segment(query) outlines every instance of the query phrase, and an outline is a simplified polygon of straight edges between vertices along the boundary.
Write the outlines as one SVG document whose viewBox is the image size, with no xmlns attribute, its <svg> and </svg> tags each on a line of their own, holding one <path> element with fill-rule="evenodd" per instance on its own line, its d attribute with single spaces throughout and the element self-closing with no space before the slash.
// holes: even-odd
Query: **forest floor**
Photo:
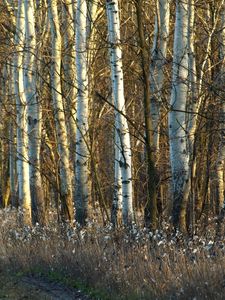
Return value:
<svg viewBox="0 0 225 300">
<path fill-rule="evenodd" d="M 8 274 L 4 272 L 0 274 L 0 300 L 4 299 L 17 300 L 27 299 L 38 300 L 53 300 L 57 299 L 68 300 L 72 299 L 75 300 L 91 300 L 88 296 L 82 294 L 80 290 L 76 290 L 65 286 L 60 283 L 51 281 L 45 278 L 36 276 L 26 276 L 19 274 Z"/>
<path fill-rule="evenodd" d="M 173 300 L 177 299 L 186 300 L 192 299 L 202 300 L 225 300 L 225 224 L 221 224 L 221 231 L 217 230 L 217 223 L 214 219 L 205 229 L 199 226 L 197 233 L 193 236 L 184 236 L 178 232 L 174 233 L 169 223 L 162 224 L 162 228 L 153 232 L 141 226 L 135 225 L 131 229 L 119 228 L 115 230 L 108 224 L 104 226 L 97 222 L 90 223 L 84 228 L 67 226 L 57 223 L 55 217 L 45 228 L 38 225 L 32 227 L 24 226 L 19 223 L 19 217 L 16 211 L 0 209 L 0 299 L 8 299 L 12 300 L 23 299 L 63 299 L 128 300 Z"/>
</svg>

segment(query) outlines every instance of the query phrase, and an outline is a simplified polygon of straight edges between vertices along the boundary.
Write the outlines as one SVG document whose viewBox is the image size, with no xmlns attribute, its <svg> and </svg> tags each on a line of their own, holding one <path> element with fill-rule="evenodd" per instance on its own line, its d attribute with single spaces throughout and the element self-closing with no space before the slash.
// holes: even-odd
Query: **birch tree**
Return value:
<svg viewBox="0 0 225 300">
<path fill-rule="evenodd" d="M 45 214 L 44 199 L 42 183 L 41 172 L 40 156 L 41 138 L 41 117 L 42 119 L 41 105 L 39 101 L 37 96 L 36 85 L 36 67 L 37 63 L 35 57 L 37 44 L 36 46 L 35 18 L 34 15 L 34 5 L 33 0 L 24 0 L 26 37 L 25 46 L 26 44 L 25 53 L 25 66 L 24 77 L 25 89 L 26 101 L 28 109 L 28 125 L 29 147 L 30 178 L 31 197 L 32 203 L 32 207 L 33 219 L 34 223 L 39 222 L 44 225 L 45 221 Z"/>
<path fill-rule="evenodd" d="M 177 0 L 176 3 L 176 15 L 174 39 L 173 54 L 173 69 L 172 88 L 170 104 L 169 121 L 170 156 L 173 188 L 172 195 L 173 193 L 173 222 L 175 227 L 179 227 L 181 231 L 186 232 L 186 209 L 184 201 L 184 188 L 188 175 L 188 170 L 189 156 L 187 150 L 186 121 L 186 113 L 185 115 L 187 101 L 188 83 L 188 7 L 188 3 L 183 1 Z"/>
<path fill-rule="evenodd" d="M 151 104 L 151 113 L 154 133 L 153 136 L 154 145 L 156 153 L 159 151 L 160 111 L 162 104 L 162 91 L 164 80 L 164 76 L 166 61 L 167 48 L 169 36 L 169 30 L 170 8 L 170 0 L 156 0 L 156 9 L 155 24 L 153 45 L 151 53 L 150 76 L 150 82 Z"/>
<path fill-rule="evenodd" d="M 24 64 L 23 56 L 25 37 L 25 26 L 24 5 L 24 1 L 20 0 L 18 3 L 17 18 L 16 30 L 15 39 L 16 51 L 14 58 L 14 68 L 13 72 L 15 93 L 16 97 L 17 123 L 17 172 L 18 180 L 19 200 L 19 204 L 22 204 L 23 210 L 23 215 L 24 223 L 30 225 L 32 221 L 31 216 L 31 200 L 30 189 L 29 170 L 28 139 L 28 111 L 26 100 L 24 84 L 23 71 L 23 62 Z"/>
<path fill-rule="evenodd" d="M 124 91 L 124 87 L 122 63 L 122 52 L 121 48 L 119 8 L 118 1 L 106 0 L 107 17 L 110 53 L 111 76 L 113 97 L 115 109 L 115 125 L 116 135 L 115 142 L 118 143 L 114 146 L 119 148 L 119 156 L 115 148 L 115 154 L 118 155 L 118 162 L 115 162 L 115 183 L 114 207 L 118 208 L 118 188 L 120 185 L 120 180 L 117 179 L 121 173 L 122 191 L 122 207 L 123 221 L 124 225 L 128 225 L 132 223 L 133 219 L 132 187 L 132 172 L 131 147 L 129 129 L 126 117 L 126 113 Z M 115 215 L 112 219 L 116 220 Z M 114 209 L 116 214 L 116 209 Z"/>
<path fill-rule="evenodd" d="M 65 85 L 64 93 L 66 101 L 66 104 L 68 112 L 69 124 L 68 124 L 70 140 L 70 148 L 71 156 L 73 160 L 75 159 L 74 155 L 76 130 L 76 95 L 77 91 L 76 86 L 76 68 L 75 59 L 76 53 L 74 39 L 75 41 L 75 22 L 74 18 L 76 7 L 72 1 L 67 0 L 62 3 L 63 32 L 64 34 L 63 38 L 64 44 L 63 68 L 65 76 L 65 82 L 64 87 Z"/>
<path fill-rule="evenodd" d="M 71 184 L 71 174 L 69 164 L 69 151 L 65 118 L 62 95 L 61 80 L 61 62 L 62 44 L 60 32 L 58 15 L 57 6 L 57 0 L 48 0 L 49 14 L 51 33 L 52 60 L 51 69 L 51 84 L 53 104 L 57 136 L 58 150 L 59 155 L 60 159 L 60 186 L 61 208 L 62 220 L 72 222 L 74 218 L 73 215 L 72 187 Z"/>
<path fill-rule="evenodd" d="M 77 113 L 76 118 L 77 127 L 76 138 L 76 151 L 75 174 L 75 195 L 76 217 L 77 222 L 84 226 L 88 215 L 89 182 L 89 172 L 88 168 L 89 158 L 89 151 L 88 146 L 89 142 L 88 113 L 88 80 L 87 57 L 87 2 L 84 0 L 77 0 L 76 23 L 76 59 L 77 81 L 77 86 L 78 90 L 77 95 L 77 102 L 76 109 Z"/>
</svg>

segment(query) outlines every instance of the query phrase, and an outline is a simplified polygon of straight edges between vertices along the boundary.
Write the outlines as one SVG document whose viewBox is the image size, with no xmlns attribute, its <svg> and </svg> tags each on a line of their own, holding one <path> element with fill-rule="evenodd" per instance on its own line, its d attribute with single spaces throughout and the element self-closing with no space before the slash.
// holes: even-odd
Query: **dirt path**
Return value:
<svg viewBox="0 0 225 300">
<path fill-rule="evenodd" d="M 90 298 L 84 295 L 78 290 L 68 288 L 58 283 L 55 283 L 45 279 L 41 278 L 28 276 L 24 277 L 11 276 L 2 274 L 0 276 L 0 300 L 4 299 L 17 300 L 27 299 L 30 300 L 53 300 L 57 299 L 66 300 L 74 299 L 75 300 L 91 300 Z"/>
</svg>

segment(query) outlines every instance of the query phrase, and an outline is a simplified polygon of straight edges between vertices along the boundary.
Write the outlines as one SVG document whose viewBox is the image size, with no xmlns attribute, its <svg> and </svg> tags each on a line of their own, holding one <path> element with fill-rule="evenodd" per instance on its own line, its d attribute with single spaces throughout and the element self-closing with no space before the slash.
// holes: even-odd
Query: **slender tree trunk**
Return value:
<svg viewBox="0 0 225 300">
<path fill-rule="evenodd" d="M 63 20 L 64 42 L 64 49 L 63 66 L 65 77 L 64 89 L 63 93 L 66 99 L 66 105 L 68 112 L 68 130 L 70 138 L 70 152 L 72 161 L 76 160 L 75 159 L 75 152 L 74 150 L 76 146 L 75 142 L 76 130 L 76 96 L 77 92 L 76 85 L 76 66 L 75 61 L 76 53 L 74 39 L 75 41 L 75 30 L 74 13 L 75 7 L 71 0 L 67 0 L 62 4 L 63 14 L 62 13 Z"/>
<path fill-rule="evenodd" d="M 160 111 L 162 104 L 162 91 L 164 79 L 164 75 L 166 62 L 167 47 L 169 36 L 169 30 L 170 8 L 170 0 L 157 0 L 156 5 L 155 28 L 153 45 L 151 53 L 150 77 L 151 109 L 152 124 L 154 132 L 153 135 L 154 147 L 157 154 L 159 151 L 160 124 Z"/>
<path fill-rule="evenodd" d="M 120 125 L 119 115 L 118 111 L 115 111 L 115 119 L 114 140 L 114 149 L 115 153 L 114 166 L 114 189 L 112 206 L 111 215 L 111 221 L 114 227 L 116 227 L 117 226 L 119 222 L 120 212 L 122 209 L 123 204 L 122 193 L 122 178 L 120 162 L 121 154 L 121 141 L 118 129 Z M 108 26 L 110 43 L 113 38 L 112 34 L 110 35 L 111 26 L 112 18 L 112 14 L 109 14 L 109 8 L 107 5 L 107 10 Z M 111 59 L 110 63 L 114 65 L 114 60 L 113 62 L 111 55 L 111 51 L 110 54 L 110 59 Z M 113 92 L 117 88 L 115 85 Z M 114 100 L 114 106 L 116 103 L 114 98 Z M 116 84 L 113 79 L 113 84 Z M 114 68 L 113 70 L 111 66 L 112 71 L 114 71 Z"/>
<path fill-rule="evenodd" d="M 81 225 L 85 225 L 88 214 L 88 202 L 90 194 L 89 177 L 89 171 L 88 167 L 90 154 L 88 149 L 89 139 L 88 114 L 89 103 L 88 98 L 88 86 L 87 53 L 86 35 L 87 29 L 86 25 L 87 23 L 87 2 L 84 0 L 77 0 L 76 23 L 76 56 L 77 78 L 78 93 L 77 96 L 77 114 L 76 153 L 75 176 L 76 183 L 75 184 L 75 195 L 76 217 L 77 222 L 81 224 Z"/>
<path fill-rule="evenodd" d="M 110 59 L 111 69 L 112 85 L 114 104 L 117 110 L 115 110 L 115 118 L 116 142 L 119 141 L 119 145 L 114 146 L 120 148 L 120 155 L 118 158 L 119 167 L 121 171 L 122 193 L 122 199 L 123 209 L 122 207 L 123 221 L 124 225 L 130 225 L 134 219 L 132 197 L 132 172 L 131 147 L 129 130 L 127 120 L 125 117 L 126 113 L 125 105 L 124 88 L 122 64 L 122 53 L 120 45 L 120 29 L 119 10 L 118 1 L 106 0 L 107 17 L 110 49 Z M 115 177 L 115 192 L 113 207 L 118 207 L 118 188 L 120 184 L 118 177 L 120 174 L 115 165 L 115 172 L 117 173 Z M 117 220 L 115 215 L 112 220 Z M 118 155 L 116 151 L 115 148 L 116 155 Z M 120 111 L 124 114 L 119 113 Z"/>
<path fill-rule="evenodd" d="M 1 78 L 2 76 L 1 85 L 1 90 L 2 94 L 1 99 L 1 117 L 4 122 L 2 122 L 1 129 L 1 136 L 3 137 L 1 140 L 1 149 L 0 153 L 1 159 L 1 187 L 2 201 L 2 205 L 4 208 L 8 207 L 9 203 L 10 192 L 9 163 L 9 157 L 8 152 L 9 144 L 5 138 L 4 140 L 4 136 L 7 135 L 10 124 L 6 118 L 6 113 L 5 108 L 7 104 L 8 98 L 9 92 L 10 94 L 9 85 L 10 72 L 9 68 L 9 64 L 8 60 L 5 64 L 4 62 Z"/>
<path fill-rule="evenodd" d="M 190 112 L 187 118 L 188 145 L 189 163 L 189 170 L 184 191 L 184 203 L 188 202 L 189 196 L 191 200 L 191 221 L 192 233 L 194 236 L 195 230 L 195 203 L 196 205 L 194 187 L 196 179 L 196 149 L 195 141 L 196 143 L 197 114 L 194 113 L 198 106 L 197 89 L 197 77 L 195 55 L 194 43 L 195 39 L 194 29 L 195 13 L 195 0 L 189 0 L 188 3 L 189 7 L 188 8 L 188 68 L 189 76 L 188 74 L 189 86 L 189 101 L 186 106 L 188 111 Z"/>
<path fill-rule="evenodd" d="M 38 100 L 36 88 L 36 67 L 37 63 L 35 58 L 36 48 L 37 47 L 36 42 L 35 21 L 34 14 L 34 5 L 33 0 L 24 0 L 25 17 L 26 29 L 26 35 L 25 62 L 25 66 L 24 77 L 25 89 L 26 101 L 28 109 L 28 125 L 29 147 L 30 176 L 31 202 L 32 200 L 32 213 L 33 223 L 39 222 L 41 225 L 45 224 L 45 215 L 44 198 L 41 174 L 40 156 L 41 138 L 41 120 L 42 116 L 40 103 Z"/>
<path fill-rule="evenodd" d="M 69 151 L 66 126 L 64 109 L 63 104 L 61 86 L 61 39 L 57 7 L 57 0 L 48 0 L 49 11 L 49 15 L 51 27 L 52 49 L 51 81 L 53 104 L 55 120 L 57 136 L 58 147 L 58 151 L 60 159 L 60 188 L 61 206 L 61 210 L 62 220 L 65 221 L 73 222 L 73 206 L 72 195 L 71 178 L 71 174 L 69 164 Z"/>
<path fill-rule="evenodd" d="M 217 162 L 216 166 L 217 178 L 217 183 L 218 211 L 216 212 L 220 213 L 224 208 L 225 210 L 225 196 L 224 191 L 225 187 L 224 182 L 224 176 L 225 154 L 225 107 L 224 94 L 223 92 L 221 99 L 222 97 L 222 108 L 220 112 L 219 123 L 220 121 L 219 131 L 220 129 L 220 141 Z M 221 9 L 221 19 L 220 46 L 220 50 L 221 70 L 221 74 L 220 79 L 219 86 L 221 85 L 223 88 L 225 76 L 225 65 L 224 67 L 225 59 L 225 5 L 223 5 Z"/>
<path fill-rule="evenodd" d="M 188 38 L 188 3 L 178 0 L 176 2 L 176 15 L 174 39 L 173 60 L 173 70 L 172 91 L 170 104 L 171 108 L 169 114 L 169 127 L 170 149 L 170 159 L 172 172 L 173 192 L 173 221 L 175 228 L 179 227 L 181 231 L 186 232 L 186 202 L 184 202 L 184 189 L 186 181 L 188 177 L 188 170 L 189 156 L 187 150 L 186 123 L 186 113 L 185 115 L 187 101 L 188 83 Z"/>
<path fill-rule="evenodd" d="M 111 221 L 114 227 L 118 225 L 120 217 L 120 213 L 122 210 L 122 180 L 120 164 L 121 147 L 120 138 L 116 128 L 118 128 L 119 124 L 118 123 L 115 127 L 114 134 L 115 138 L 114 143 L 115 154 L 114 167 L 114 190 L 112 206 L 111 215 Z M 119 123 L 118 122 L 118 117 L 115 122 Z"/>
<path fill-rule="evenodd" d="M 19 204 L 22 204 L 23 210 L 23 220 L 26 225 L 31 225 L 32 221 L 31 214 L 31 203 L 30 186 L 29 173 L 29 169 L 28 140 L 28 124 L 26 99 L 24 90 L 23 69 L 23 54 L 24 48 L 25 30 L 24 7 L 24 3 L 22 0 L 18 2 L 17 23 L 16 28 L 15 43 L 17 51 L 15 55 L 14 70 L 14 83 L 16 99 L 17 115 L 17 166 L 18 178 L 19 200 Z"/>
<path fill-rule="evenodd" d="M 16 194 L 16 184 L 17 180 L 16 175 L 16 135 L 15 108 L 15 99 L 16 98 L 12 97 L 12 103 L 10 107 L 12 114 L 10 118 L 9 131 L 9 168 L 10 188 L 10 202 L 12 207 L 18 207 L 18 198 Z M 9 87 L 9 94 L 11 94 L 14 90 L 14 84 L 13 80 L 10 80 Z M 13 72 L 13 67 L 11 67 L 10 70 L 10 78 L 12 78 Z M 11 61 L 13 64 L 13 59 Z"/>
<path fill-rule="evenodd" d="M 15 61 L 15 59 L 13 55 L 9 60 L 8 64 L 9 68 L 9 71 L 10 81 L 8 77 L 8 89 L 9 89 L 7 94 L 10 94 L 11 96 L 10 110 L 11 112 L 9 128 L 9 167 L 10 189 L 10 199 L 11 205 L 12 207 L 16 207 L 18 206 L 16 192 L 16 146 L 15 127 L 16 123 L 14 118 L 15 112 L 14 107 L 15 109 L 15 99 L 12 95 L 13 91 L 15 91 L 14 85 L 14 81 L 12 80 L 11 79 L 13 75 L 13 68 Z M 8 15 L 10 19 L 10 23 L 14 26 L 15 26 L 16 19 L 16 15 L 14 11 L 14 7 L 12 3 L 10 3 L 6 0 L 4 0 L 4 2 L 7 8 Z M 13 40 L 12 35 L 9 39 L 9 43 L 13 43 Z"/>
<path fill-rule="evenodd" d="M 147 202 L 145 208 L 145 220 L 146 226 L 151 227 L 154 231 L 157 226 L 157 200 L 156 185 L 157 183 L 155 165 L 153 155 L 154 147 L 153 128 L 151 114 L 151 105 L 150 86 L 148 66 L 148 53 L 147 46 L 145 42 L 143 24 L 142 22 L 143 18 L 142 10 L 143 8 L 143 0 L 137 0 L 136 5 L 137 19 L 139 36 L 140 44 L 141 55 L 144 89 L 144 104 L 145 122 L 146 144 L 146 156 L 148 172 L 148 189 Z"/>
<path fill-rule="evenodd" d="M 16 166 L 16 149 L 15 145 L 16 141 L 15 136 L 15 122 L 11 119 L 10 123 L 9 134 L 10 145 L 9 146 L 9 168 L 10 186 L 10 200 L 12 207 L 16 207 L 18 206 L 16 192 L 16 174 L 15 170 Z"/>
</svg>

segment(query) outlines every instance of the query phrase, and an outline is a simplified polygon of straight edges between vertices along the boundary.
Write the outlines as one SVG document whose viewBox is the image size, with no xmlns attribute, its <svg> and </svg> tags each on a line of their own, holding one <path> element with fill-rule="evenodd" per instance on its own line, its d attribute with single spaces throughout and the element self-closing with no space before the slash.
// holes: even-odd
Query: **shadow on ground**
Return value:
<svg viewBox="0 0 225 300">
<path fill-rule="evenodd" d="M 90 300 L 90 298 L 84 295 L 78 290 L 68 288 L 58 283 L 52 282 L 47 279 L 40 277 L 27 276 L 6 274 L 1 272 L 0 277 L 0 299 L 20 300 L 24 299 L 41 300 L 53 300 L 57 299 L 68 300 L 72 299 L 77 300 Z"/>
</svg>

